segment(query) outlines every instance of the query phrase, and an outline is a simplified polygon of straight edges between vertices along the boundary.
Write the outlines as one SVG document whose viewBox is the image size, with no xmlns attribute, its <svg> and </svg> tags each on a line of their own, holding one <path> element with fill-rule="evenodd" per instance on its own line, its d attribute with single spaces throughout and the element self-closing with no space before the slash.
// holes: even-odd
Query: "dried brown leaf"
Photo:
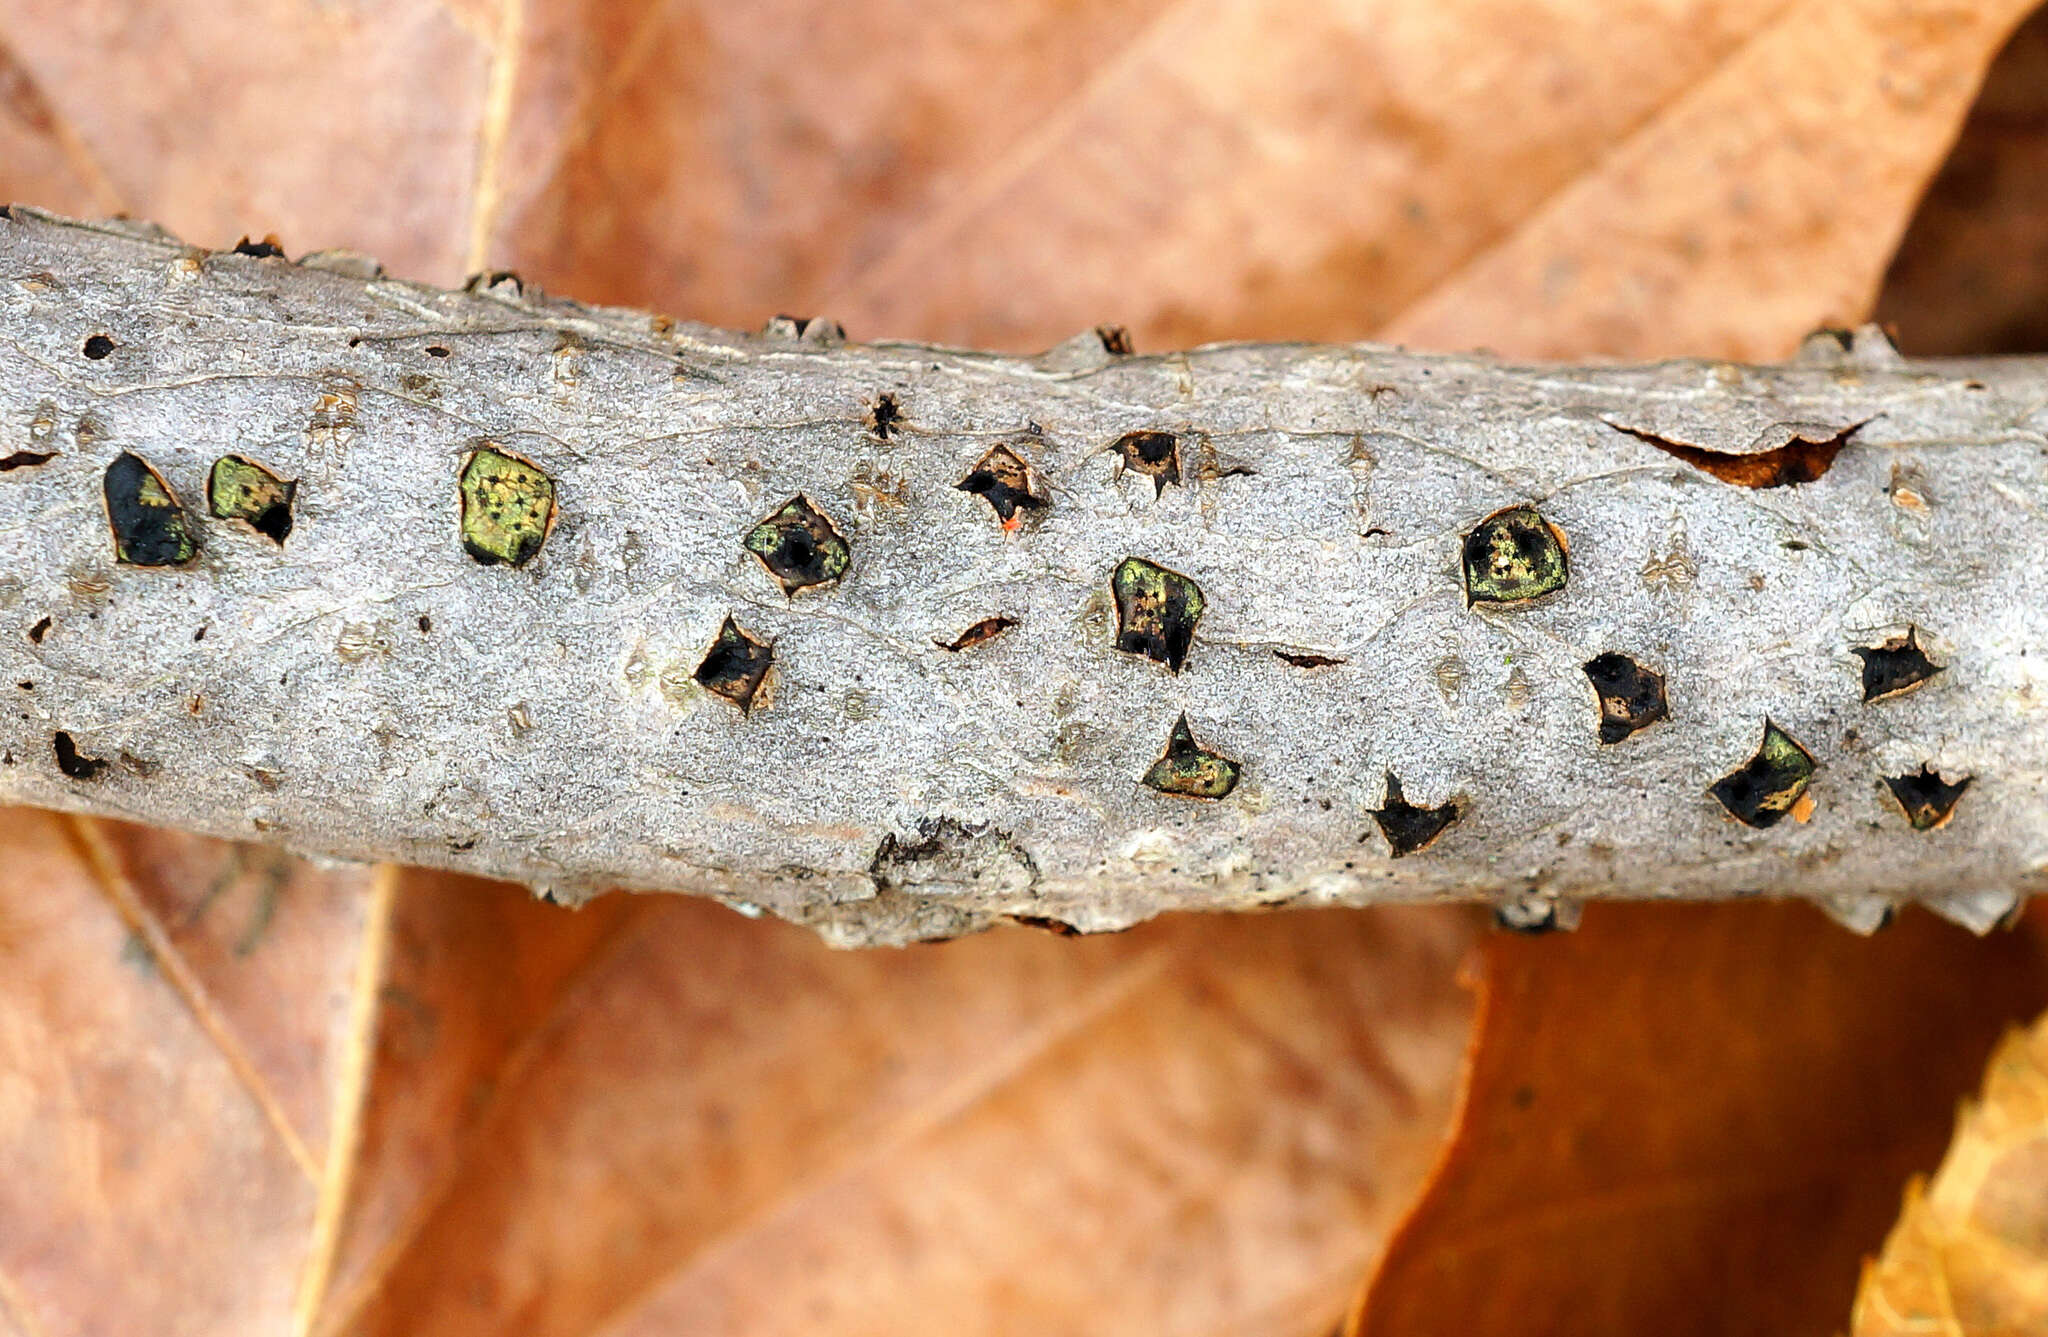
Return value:
<svg viewBox="0 0 2048 1337">
<path fill-rule="evenodd" d="M 2001 1028 L 2048 1000 L 2048 964 L 2038 941 L 2014 934 L 1981 939 L 1917 913 L 1870 940 L 1850 936 L 1805 905 L 1597 906 L 1576 934 L 1489 943 L 1481 972 L 1481 1018 L 1466 1078 L 1459 1126 L 1427 1192 L 1392 1243 L 1354 1313 L 1351 1334 L 1668 1334 L 1831 1331 L 1838 1324 L 1861 1257 L 1880 1239 L 1904 1177 L 1935 1155 L 1960 1090 Z"/>
<path fill-rule="evenodd" d="M 351 980 L 374 903 L 364 874 L 322 874 L 299 865 L 273 884 L 263 932 L 247 937 L 248 851 L 124 828 L 97 830 L 77 820 L 15 808 L 0 814 L 0 1166 L 0 1311 L 22 1332 L 285 1332 L 315 1221 L 323 1149 L 352 1027 Z M 158 847 L 146 882 L 133 881 L 128 860 Z"/>
<path fill-rule="evenodd" d="M 322 1330 L 363 1334 L 517 1330 L 529 1334 L 762 1332 L 821 1325 L 843 1332 L 953 1332 L 1000 1316 L 1017 1330 L 1118 1333 L 1165 1316 L 1192 1328 L 1303 1334 L 1302 1313 L 1329 1315 L 1418 1181 L 1449 1115 L 1450 1071 L 1469 1022 L 1469 1001 L 1450 978 L 1472 923 L 1462 912 L 1291 915 L 1255 920 L 1192 919 L 1084 941 L 1019 930 L 896 953 L 836 954 L 795 928 L 753 922 L 701 902 L 638 900 L 567 986 L 514 1061 L 466 1062 L 477 1102 L 448 1112 L 461 1134 L 442 1143 L 453 1157 L 366 1283 L 335 1295 Z M 423 1049 L 416 1070 L 441 1066 L 432 1031 L 393 1017 Z"/>
</svg>

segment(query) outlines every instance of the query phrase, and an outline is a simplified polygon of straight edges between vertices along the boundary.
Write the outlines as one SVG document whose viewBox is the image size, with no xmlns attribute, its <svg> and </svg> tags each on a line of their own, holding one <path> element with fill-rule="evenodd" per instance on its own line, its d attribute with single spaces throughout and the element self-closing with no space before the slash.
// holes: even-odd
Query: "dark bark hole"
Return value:
<svg viewBox="0 0 2048 1337">
<path fill-rule="evenodd" d="M 95 333 L 87 336 L 82 348 L 83 355 L 90 360 L 100 360 L 109 356 L 115 349 L 117 343 L 106 333 Z"/>
<path fill-rule="evenodd" d="M 0 473 L 8 472 L 16 469 L 36 467 L 44 464 L 57 457 L 57 452 L 42 453 L 30 451 L 18 451 L 0 459 Z"/>
<path fill-rule="evenodd" d="M 1582 666 L 1598 697 L 1600 714 L 1599 737 L 1603 744 L 1617 743 L 1650 724 L 1669 717 L 1663 676 L 1624 655 L 1609 651 L 1587 662 Z"/>
<path fill-rule="evenodd" d="M 1568 543 L 1562 531 L 1543 517 L 1534 507 L 1525 504 L 1506 508 L 1485 517 L 1462 541 L 1462 566 L 1467 605 L 1516 603 L 1538 599 L 1565 587 L 1569 574 Z"/>
<path fill-rule="evenodd" d="M 1342 665 L 1348 663 L 1348 659 L 1313 653 L 1275 650 L 1274 655 L 1284 662 L 1296 667 L 1305 668 L 1315 668 Z"/>
<path fill-rule="evenodd" d="M 444 359 L 451 356 L 451 351 L 448 347 L 440 345 L 429 345 L 424 350 L 428 356 L 438 359 Z"/>
<path fill-rule="evenodd" d="M 141 457 L 124 451 L 107 467 L 103 479 L 104 502 L 118 561 L 134 566 L 153 567 L 181 565 L 192 561 L 198 551 L 197 537 L 185 510 L 163 477 Z"/>
<path fill-rule="evenodd" d="M 806 497 L 799 494 L 754 527 L 744 538 L 741 546 L 754 554 L 789 596 L 800 589 L 839 581 L 850 564 L 850 548 L 833 523 Z"/>
<path fill-rule="evenodd" d="M 1390 770 L 1386 775 L 1386 791 L 1382 806 L 1372 812 L 1376 823 L 1387 841 L 1393 857 L 1404 857 L 1425 848 L 1433 842 L 1462 815 L 1455 802 L 1429 807 L 1416 806 L 1406 800 L 1400 781 Z"/>
<path fill-rule="evenodd" d="M 32 644 L 40 645 L 52 627 L 52 617 L 44 616 L 29 628 L 27 635 Z"/>
<path fill-rule="evenodd" d="M 1817 766 L 1811 754 L 1779 726 L 1767 720 L 1763 738 L 1756 753 L 1742 766 L 1716 782 L 1710 792 L 1734 818 L 1755 829 L 1769 829 L 1789 814 L 1802 821 L 1812 810 L 1806 791 Z"/>
<path fill-rule="evenodd" d="M 1874 647 L 1852 647 L 1852 652 L 1862 660 L 1863 700 L 1867 703 L 1899 695 L 1912 690 L 1944 671 L 1944 666 L 1936 664 L 1929 658 L 1920 642 L 1917 627 L 1909 627 L 1905 634 Z"/>
<path fill-rule="evenodd" d="M 1127 356 L 1133 352 L 1133 342 L 1126 327 L 1115 324 L 1097 325 L 1095 332 L 1102 345 L 1105 352 L 1113 356 Z"/>
<path fill-rule="evenodd" d="M 1151 430 L 1128 432 L 1117 439 L 1111 446 L 1124 469 L 1141 474 L 1155 482 L 1155 499 L 1168 484 L 1181 484 L 1182 478 L 1178 435 L 1170 432 Z"/>
<path fill-rule="evenodd" d="M 772 646 L 749 635 L 728 615 L 724 620 L 716 639 L 692 675 L 696 682 L 735 705 L 745 714 L 749 713 L 771 667 L 773 655 Z"/>
<path fill-rule="evenodd" d="M 902 415 L 900 403 L 894 393 L 882 393 L 869 412 L 867 420 L 868 429 L 877 439 L 886 441 L 899 432 Z"/>
<path fill-rule="evenodd" d="M 1237 762 L 1219 753 L 1199 746 L 1193 736 L 1187 716 L 1183 713 L 1172 727 L 1166 749 L 1141 778 L 1145 786 L 1161 793 L 1179 797 L 1213 800 L 1224 798 L 1236 787 L 1241 769 Z"/>
<path fill-rule="evenodd" d="M 422 614 L 418 617 L 417 622 L 418 630 L 423 634 L 431 633 L 433 624 L 430 616 Z"/>
<path fill-rule="evenodd" d="M 991 507 L 1006 531 L 1014 531 L 1022 524 L 1022 512 L 1046 508 L 1047 501 L 1031 492 L 1028 466 L 1022 457 L 1009 447 L 998 445 L 982 456 L 956 488 L 983 497 Z"/>
<path fill-rule="evenodd" d="M 260 259 L 267 258 L 284 258 L 285 253 L 277 237 L 273 234 L 258 240 L 253 240 L 246 236 L 242 237 L 233 248 L 234 253 Z"/>
<path fill-rule="evenodd" d="M 108 767 L 107 760 L 82 756 L 69 732 L 59 731 L 53 735 L 53 748 L 57 764 L 61 772 L 69 778 L 84 781 L 96 780 Z"/>
<path fill-rule="evenodd" d="M 1905 814 L 1912 828 L 1917 831 L 1937 830 L 1949 821 L 1960 798 L 1972 782 L 1973 777 L 1966 776 L 1953 783 L 1947 782 L 1927 764 L 1916 773 L 1885 778 L 1885 783 Z"/>
<path fill-rule="evenodd" d="M 284 480 L 264 466 L 243 456 L 229 455 L 216 460 L 208 475 L 208 508 L 213 517 L 238 521 L 281 546 L 292 531 L 296 481 Z"/>
</svg>

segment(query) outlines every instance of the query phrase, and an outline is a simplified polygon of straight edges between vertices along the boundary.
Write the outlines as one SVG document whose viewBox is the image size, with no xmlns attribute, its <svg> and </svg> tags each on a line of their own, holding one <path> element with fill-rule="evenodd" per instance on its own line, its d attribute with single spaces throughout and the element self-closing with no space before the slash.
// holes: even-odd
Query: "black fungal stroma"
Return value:
<svg viewBox="0 0 2048 1337">
<path fill-rule="evenodd" d="M 1191 578 L 1135 556 L 1122 562 L 1113 573 L 1111 584 L 1119 622 L 1116 645 L 1119 650 L 1153 659 L 1178 674 L 1189 652 L 1194 634 L 1206 606 L 1201 589 Z"/>
<path fill-rule="evenodd" d="M 1802 821 L 1812 806 L 1805 793 L 1817 766 L 1813 756 L 1789 734 L 1768 719 L 1757 751 L 1747 762 L 1715 783 L 1710 792 L 1734 818 L 1753 828 L 1768 829 L 1789 814 Z"/>
<path fill-rule="evenodd" d="M 141 567 L 176 566 L 191 562 L 198 554 L 197 534 L 186 511 L 167 482 L 149 463 L 131 452 L 122 452 L 106 469 L 103 478 L 103 499 L 118 562 Z"/>
<path fill-rule="evenodd" d="M 1374 818 L 1389 846 L 1392 857 L 1403 857 L 1427 847 L 1462 815 L 1455 802 L 1432 807 L 1419 807 L 1406 801 L 1401 782 L 1390 770 L 1385 777 L 1385 797 L 1381 807 L 1373 811 Z"/>
<path fill-rule="evenodd" d="M 1949 821 L 1960 798 L 1972 783 L 1972 777 L 1966 776 L 1952 783 L 1946 781 L 1930 766 L 1924 764 L 1917 773 L 1885 778 L 1885 783 L 1915 831 L 1937 830 Z"/>
<path fill-rule="evenodd" d="M 1909 627 L 1904 634 L 1875 647 L 1852 647 L 1852 652 L 1862 660 L 1862 688 L 1864 702 L 1872 702 L 1897 696 L 1917 688 L 1945 669 L 1930 659 L 1920 641 L 1918 627 Z"/>
<path fill-rule="evenodd" d="M 1028 466 L 1022 457 L 1007 446 L 998 445 L 982 456 L 956 488 L 983 497 L 994 511 L 1005 531 L 1014 531 L 1022 524 L 1023 512 L 1043 509 L 1048 502 L 1031 491 Z"/>
<path fill-rule="evenodd" d="M 1600 709 L 1599 738 L 1603 744 L 1617 743 L 1639 730 L 1668 716 L 1663 677 L 1621 653 L 1604 653 L 1585 663 L 1583 668 L 1597 695 Z"/>
<path fill-rule="evenodd" d="M 1174 433 L 1153 430 L 1127 432 L 1111 445 L 1123 469 L 1141 474 L 1155 482 L 1155 500 L 1168 484 L 1181 484 L 1182 478 L 1178 437 Z"/>
<path fill-rule="evenodd" d="M 711 647 L 693 674 L 694 680 L 710 691 L 737 706 L 744 715 L 750 713 L 773 661 L 772 646 L 749 635 L 728 615 Z"/>
</svg>

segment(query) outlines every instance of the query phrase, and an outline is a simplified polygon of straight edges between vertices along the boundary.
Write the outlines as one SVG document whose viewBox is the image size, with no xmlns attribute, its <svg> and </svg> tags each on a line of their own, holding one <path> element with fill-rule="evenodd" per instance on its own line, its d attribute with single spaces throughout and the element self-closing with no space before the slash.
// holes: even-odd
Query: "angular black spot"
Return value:
<svg viewBox="0 0 2048 1337">
<path fill-rule="evenodd" d="M 1182 483 L 1182 475 L 1178 435 L 1170 432 L 1150 430 L 1128 432 L 1117 439 L 1111 447 L 1118 457 L 1122 468 L 1149 477 L 1155 483 L 1155 498 L 1162 494 L 1165 485 Z"/>
<path fill-rule="evenodd" d="M 117 343 L 106 333 L 95 333 L 87 337 L 82 347 L 83 356 L 91 360 L 101 360 L 109 356 L 115 349 Z"/>
<path fill-rule="evenodd" d="M 1937 830 L 1949 821 L 1960 798 L 1972 783 L 1973 777 L 1966 776 L 1953 783 L 1947 782 L 1927 764 L 1916 773 L 1885 778 L 1885 783 L 1905 814 L 1912 828 L 1917 831 Z"/>
<path fill-rule="evenodd" d="M 87 757 L 80 754 L 73 738 L 68 732 L 60 731 L 53 735 L 53 748 L 57 765 L 61 772 L 69 778 L 84 781 L 96 780 L 107 768 L 109 764 L 105 759 Z"/>
<path fill-rule="evenodd" d="M 122 452 L 106 469 L 103 480 L 104 503 L 118 562 L 143 567 L 179 566 L 193 560 L 198 551 L 197 537 L 184 508 L 166 482 L 147 462 L 130 452 Z"/>
<path fill-rule="evenodd" d="M 1392 857 L 1403 857 L 1427 847 L 1462 815 L 1456 804 L 1448 802 L 1434 807 L 1418 807 L 1406 801 L 1400 782 L 1390 770 L 1386 775 L 1386 794 L 1381 807 L 1372 812 L 1376 822 L 1388 843 Z"/>
<path fill-rule="evenodd" d="M 959 652 L 974 648 L 992 639 L 1019 624 L 1017 619 L 999 615 L 977 621 L 950 642 L 940 641 L 934 638 L 934 643 L 947 651 Z"/>
<path fill-rule="evenodd" d="M 749 635 L 728 615 L 711 647 L 692 676 L 700 685 L 734 704 L 745 714 L 749 713 L 772 664 L 773 654 L 772 646 Z"/>
<path fill-rule="evenodd" d="M 1622 654 L 1607 652 L 1587 662 L 1582 666 L 1598 697 L 1600 714 L 1599 737 L 1602 744 L 1614 744 L 1655 722 L 1669 717 L 1663 676 Z"/>
<path fill-rule="evenodd" d="M 1871 702 L 1899 695 L 1916 688 L 1944 670 L 1944 666 L 1936 664 L 1929 658 L 1920 642 L 1917 627 L 1909 627 L 1906 633 L 1875 647 L 1852 647 L 1852 652 L 1862 659 L 1863 702 Z"/>
<path fill-rule="evenodd" d="M 894 393 L 883 393 L 878 398 L 868 414 L 867 424 L 869 432 L 880 440 L 886 441 L 899 431 L 902 415 L 900 403 Z"/>
<path fill-rule="evenodd" d="M 982 456 L 956 488 L 982 497 L 987 501 L 1006 530 L 1015 530 L 1022 522 L 1021 511 L 1045 509 L 1047 501 L 1031 492 L 1028 466 L 1022 457 L 1008 447 L 998 445 Z"/>
<path fill-rule="evenodd" d="M 751 529 L 742 541 L 742 546 L 756 556 L 789 596 L 806 587 L 832 583 L 842 578 L 850 563 L 850 548 L 832 522 L 805 495 L 797 495 Z"/>
<path fill-rule="evenodd" d="M 1811 754 L 1779 726 L 1766 719 L 1763 739 L 1752 758 L 1713 785 L 1710 792 L 1734 818 L 1753 828 L 1766 829 L 1775 825 L 1787 814 L 1801 815 L 1800 802 L 1817 767 Z"/>
<path fill-rule="evenodd" d="M 1161 662 L 1174 672 L 1179 672 L 1191 648 L 1193 635 L 1207 603 L 1195 580 L 1146 560 L 1126 557 L 1112 575 L 1112 590 L 1118 614 L 1117 649 Z"/>
<path fill-rule="evenodd" d="M 57 457 L 57 452 L 42 453 L 30 451 L 18 451 L 0 459 L 0 474 L 17 469 L 35 467 L 42 465 Z"/>
<path fill-rule="evenodd" d="M 40 645 L 52 627 L 52 617 L 44 616 L 29 628 L 27 635 L 32 644 Z"/>
<path fill-rule="evenodd" d="M 445 359 L 451 356 L 451 351 L 447 346 L 435 344 L 426 346 L 425 351 L 428 356 L 438 359 Z"/>
<path fill-rule="evenodd" d="M 259 240 L 252 240 L 244 235 L 233 248 L 233 253 L 258 258 L 283 258 L 285 253 L 276 235 L 269 235 Z"/>
</svg>

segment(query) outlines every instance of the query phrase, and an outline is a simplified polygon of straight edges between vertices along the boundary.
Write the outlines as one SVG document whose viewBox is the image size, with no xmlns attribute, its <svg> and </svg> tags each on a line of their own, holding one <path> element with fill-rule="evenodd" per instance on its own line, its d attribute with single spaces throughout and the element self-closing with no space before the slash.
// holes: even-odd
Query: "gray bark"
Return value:
<svg viewBox="0 0 2048 1337">
<path fill-rule="evenodd" d="M 113 815 L 348 859 L 388 859 L 523 880 L 570 900 L 609 886 L 701 892 L 860 944 L 952 935 L 1010 917 L 1097 932 L 1171 909 L 1480 898 L 1522 925 L 1564 922 L 1586 897 L 1808 896 L 1862 928 L 1893 902 L 1921 901 L 1983 928 L 2044 882 L 2048 737 L 2048 363 L 1902 361 L 1876 333 L 1819 338 L 1791 365 L 1523 366 L 1369 346 L 1223 346 L 1123 356 L 1092 333 L 1030 359 L 895 343 L 843 344 L 827 322 L 744 335 L 546 298 L 506 278 L 450 293 L 388 278 L 354 257 L 271 258 L 196 250 L 145 227 L 70 222 L 17 207 L 0 226 L 0 741 L 0 800 Z M 464 549 L 458 475 L 487 444 L 552 478 L 559 517 L 530 562 L 485 566 Z M 1565 587 L 1527 603 L 1467 604 L 1460 544 L 1486 516 L 1529 503 L 1570 542 Z M 1129 556 L 1191 577 L 1205 601 L 1181 670 L 1120 648 L 1111 573 Z M 102 488 L 123 451 L 147 461 L 182 505 L 195 559 L 156 568 L 118 562 Z M 1809 819 L 1745 826 L 1710 789 L 1756 754 L 1768 718 L 1813 756 Z M 789 593 L 742 539 L 801 494 L 849 544 L 844 576 Z M 209 469 L 232 453 L 297 483 L 286 542 L 207 513 Z M 1606 744 L 1587 662 L 1617 652 L 1665 676 L 1669 717 Z M 746 712 L 695 679 L 726 618 L 772 649 L 773 671 Z M 1196 745 L 1242 768 L 1224 798 L 1189 798 L 1145 785 L 1183 713 Z M 1861 656 L 1912 629 L 1939 672 L 1913 691 L 1866 702 Z M 1887 782 L 1927 767 L 1966 788 L 1945 826 L 1916 830 Z M 1414 809 L 1457 809 L 1436 839 L 1398 858 L 1378 819 L 1391 773 Z M 962 480 L 998 445 L 1027 466 L 1015 532 Z M 1772 449 L 1810 469 L 1826 445 L 1841 447 L 1813 481 L 1747 488 L 1709 471 Z M 1127 467 L 1111 444 L 1138 429 L 1178 435 L 1178 484 Z M 1014 624 L 958 651 L 947 645 L 995 618 Z"/>
</svg>

